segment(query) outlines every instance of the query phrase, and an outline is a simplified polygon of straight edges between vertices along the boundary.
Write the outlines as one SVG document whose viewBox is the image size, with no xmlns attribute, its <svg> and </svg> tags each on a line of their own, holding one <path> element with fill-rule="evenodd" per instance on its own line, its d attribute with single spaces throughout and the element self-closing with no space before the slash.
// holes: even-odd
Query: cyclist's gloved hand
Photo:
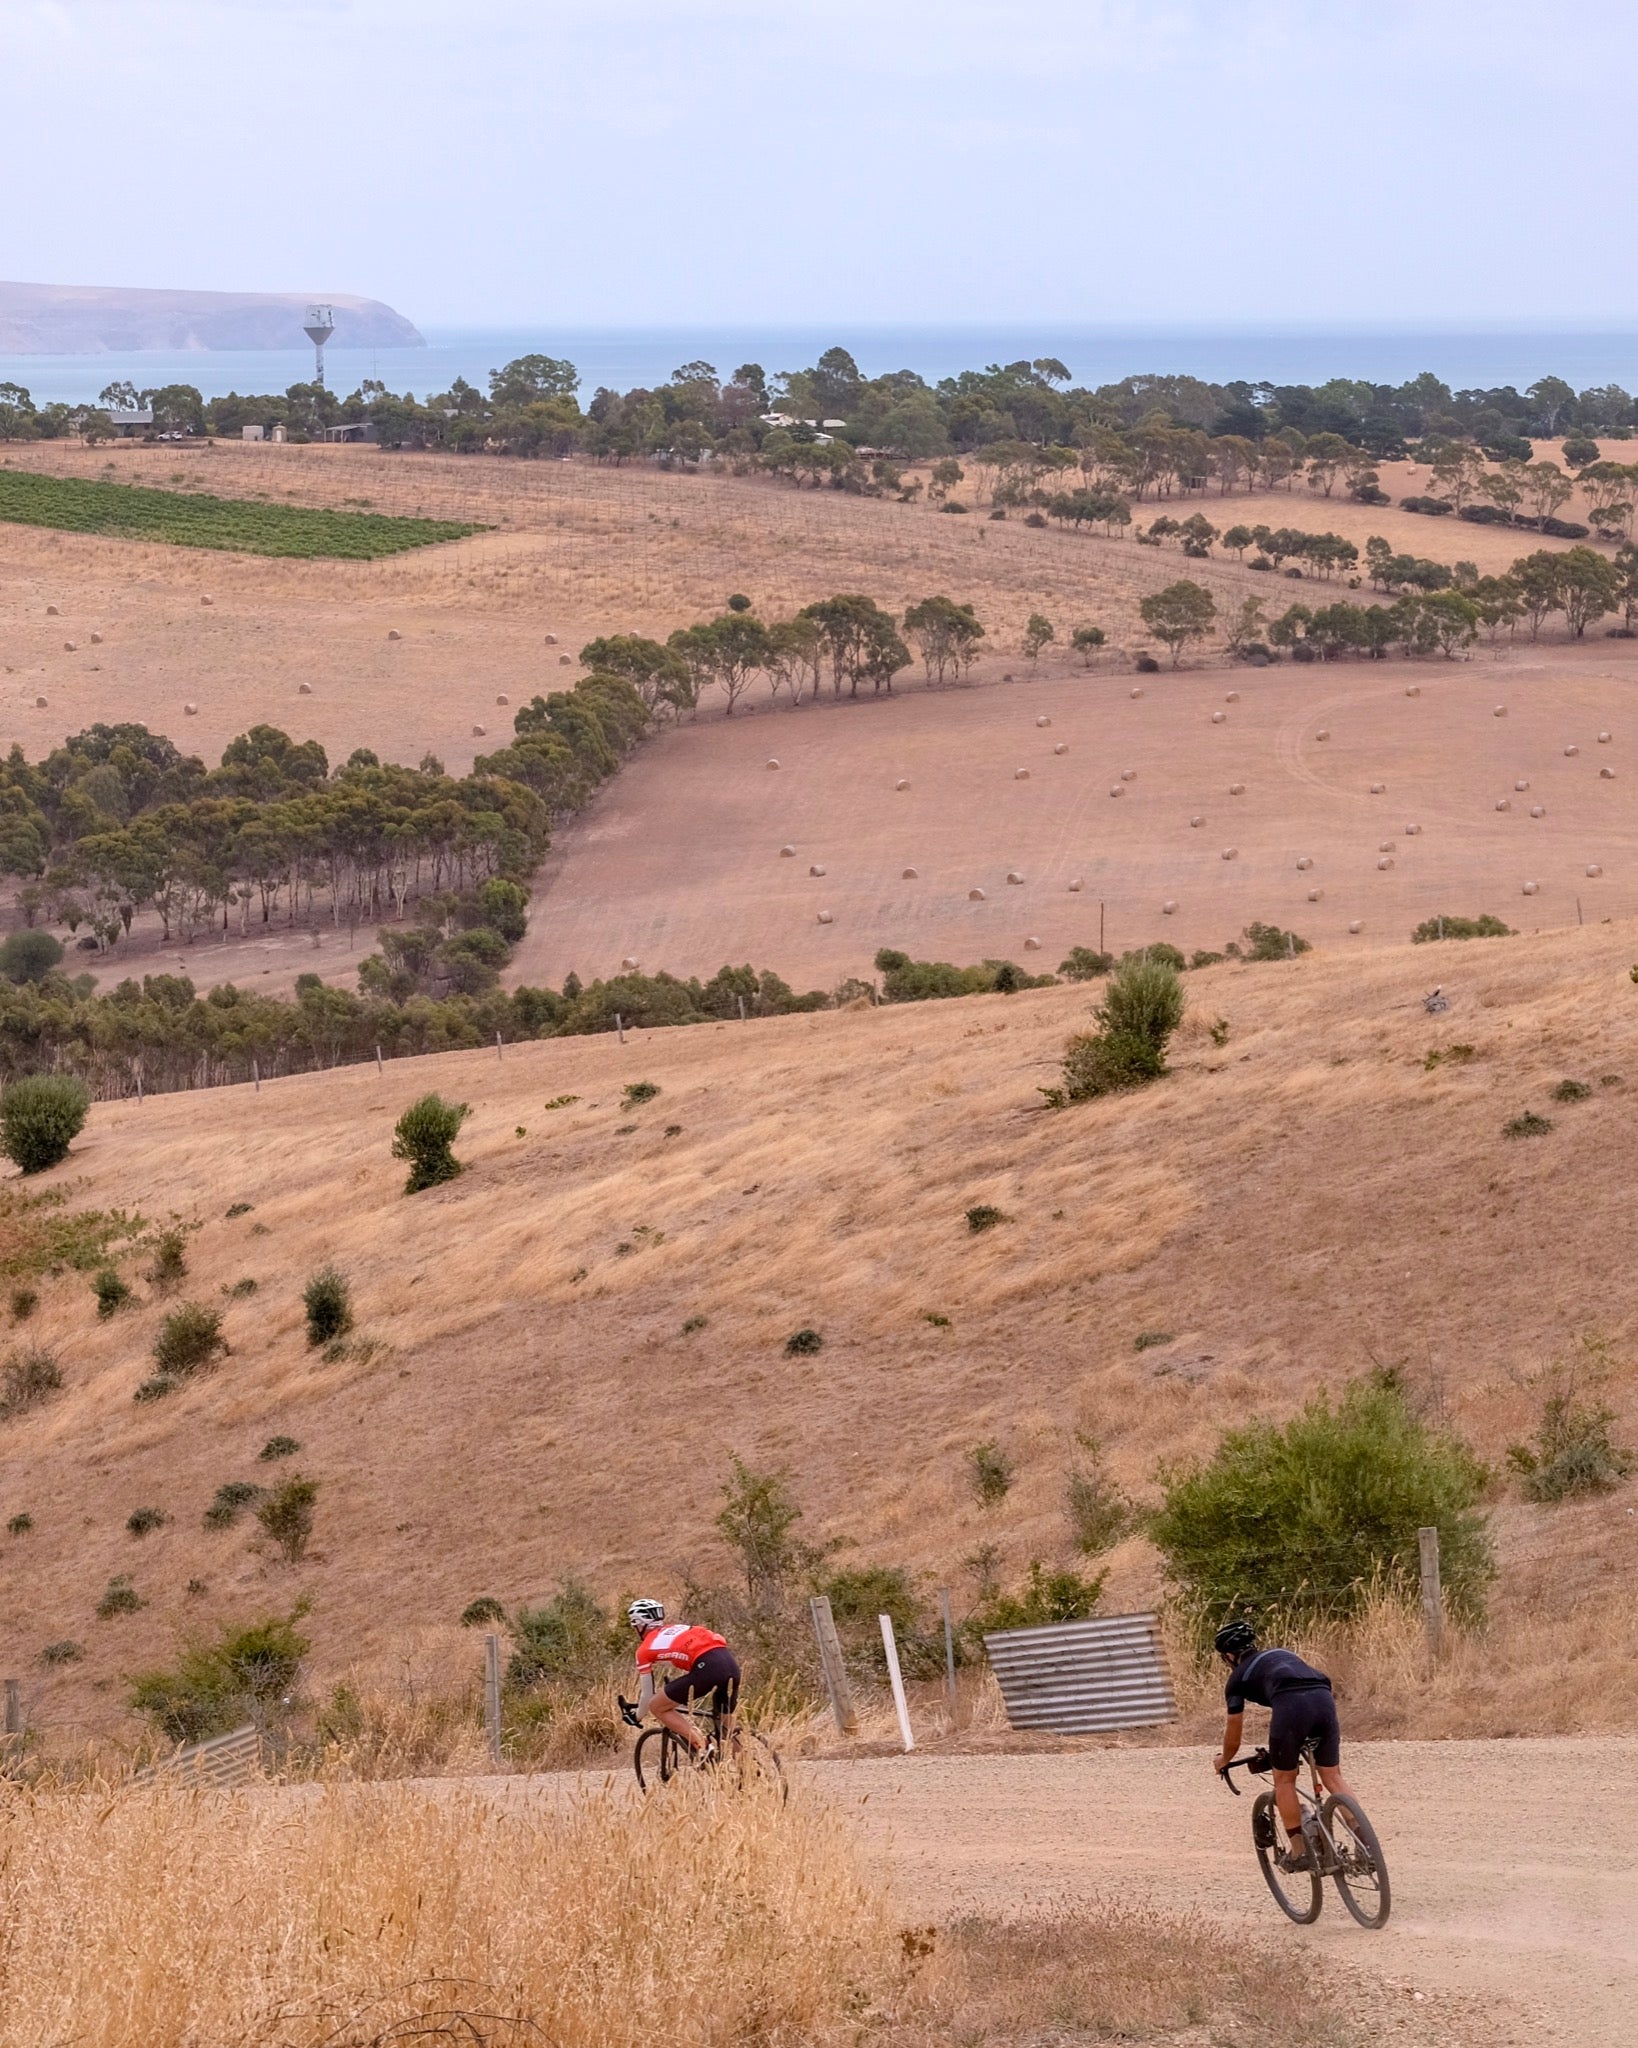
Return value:
<svg viewBox="0 0 1638 2048">
<path fill-rule="evenodd" d="M 627 1700 L 622 1696 L 617 1696 L 621 1717 L 627 1725 L 635 1728 L 640 1725 L 640 1716 L 634 1703 Z"/>
<path fill-rule="evenodd" d="M 1259 1750 L 1247 1765 L 1248 1770 L 1254 1775 L 1263 1775 L 1269 1773 L 1273 1768 L 1272 1758 L 1266 1750 Z"/>
</svg>

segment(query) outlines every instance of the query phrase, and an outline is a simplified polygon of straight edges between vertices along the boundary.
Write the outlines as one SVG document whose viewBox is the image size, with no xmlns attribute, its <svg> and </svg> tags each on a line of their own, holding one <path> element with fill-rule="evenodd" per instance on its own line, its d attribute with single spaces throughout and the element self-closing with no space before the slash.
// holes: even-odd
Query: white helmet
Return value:
<svg viewBox="0 0 1638 2048">
<path fill-rule="evenodd" d="M 663 1603 L 650 1598 L 640 1598 L 633 1601 L 627 1609 L 628 1620 L 634 1628 L 647 1629 L 662 1624 L 666 1618 Z"/>
</svg>

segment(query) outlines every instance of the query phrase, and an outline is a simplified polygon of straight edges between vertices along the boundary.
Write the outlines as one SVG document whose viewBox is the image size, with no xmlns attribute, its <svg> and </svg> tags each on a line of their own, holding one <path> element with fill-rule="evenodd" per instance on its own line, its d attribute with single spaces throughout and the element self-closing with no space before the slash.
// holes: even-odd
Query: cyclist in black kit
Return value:
<svg viewBox="0 0 1638 2048">
<path fill-rule="evenodd" d="M 1225 1688 L 1227 1715 L 1221 1752 L 1214 1765 L 1220 1776 L 1241 1748 L 1244 1709 L 1248 1701 L 1270 1709 L 1268 1748 L 1273 1771 L 1275 1800 L 1291 1846 L 1280 1858 L 1281 1867 L 1295 1871 L 1311 1867 L 1312 1851 L 1301 1830 L 1302 1812 L 1295 1788 L 1303 1745 L 1313 1739 L 1320 1780 L 1328 1792 L 1354 1797 L 1340 1770 L 1340 1731 L 1330 1679 L 1287 1649 L 1258 1647 L 1254 1626 L 1243 1620 L 1229 1623 L 1218 1631 L 1213 1643 L 1228 1672 Z"/>
</svg>

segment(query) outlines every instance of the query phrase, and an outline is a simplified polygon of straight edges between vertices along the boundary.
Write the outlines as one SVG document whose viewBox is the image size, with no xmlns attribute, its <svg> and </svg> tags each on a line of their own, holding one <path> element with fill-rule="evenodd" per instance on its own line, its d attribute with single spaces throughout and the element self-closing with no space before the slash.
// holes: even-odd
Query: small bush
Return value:
<svg viewBox="0 0 1638 2048">
<path fill-rule="evenodd" d="M 309 1641 L 296 1628 L 297 1615 L 270 1618 L 247 1625 L 224 1626 L 214 1641 L 187 1641 L 173 1669 L 151 1671 L 134 1679 L 129 1699 L 132 1709 L 148 1717 L 172 1743 L 193 1743 L 230 1730 L 249 1719 L 260 1721 L 279 1711 L 296 1683 Z"/>
<path fill-rule="evenodd" d="M 225 1213 L 227 1220 L 234 1220 L 241 1216 L 251 1213 L 254 1205 L 241 1201 L 231 1205 Z"/>
<path fill-rule="evenodd" d="M 298 1563 L 304 1555 L 314 1527 L 317 1483 L 294 1474 L 278 1487 L 265 1495 L 256 1508 L 257 1519 L 265 1533 L 277 1544 L 286 1562 Z"/>
<path fill-rule="evenodd" d="M 333 1265 L 326 1265 L 309 1280 L 304 1291 L 307 1339 L 310 1348 L 326 1345 L 346 1335 L 354 1325 L 350 1285 L 345 1275 Z"/>
<path fill-rule="evenodd" d="M 1571 1103 L 1584 1101 L 1590 1098 L 1594 1091 L 1589 1084 L 1570 1078 L 1565 1078 L 1556 1085 L 1552 1092 L 1554 1100 L 1563 1103 Z"/>
<path fill-rule="evenodd" d="M 97 1617 L 105 1620 L 139 1611 L 145 1604 L 132 1586 L 129 1577 L 118 1574 L 110 1580 L 95 1609 Z"/>
<path fill-rule="evenodd" d="M 169 1518 L 163 1510 L 151 1507 L 145 1507 L 135 1510 L 128 1518 L 126 1524 L 127 1533 L 136 1538 L 140 1538 L 166 1524 Z"/>
<path fill-rule="evenodd" d="M 1209 1026 L 1209 1032 L 1213 1045 L 1220 1049 L 1226 1046 L 1230 1033 L 1229 1020 L 1220 1016 Z"/>
<path fill-rule="evenodd" d="M 788 1337 L 784 1345 L 784 1353 L 790 1356 L 815 1354 L 822 1348 L 823 1338 L 821 1332 L 805 1326 Z"/>
<path fill-rule="evenodd" d="M 211 1505 L 205 1512 L 203 1519 L 205 1528 L 217 1530 L 233 1527 L 243 1509 L 262 1497 L 263 1489 L 255 1483 L 237 1481 L 226 1483 L 218 1487 Z"/>
<path fill-rule="evenodd" d="M 990 1230 L 1008 1219 L 998 1207 L 986 1204 L 977 1204 L 965 1210 L 965 1219 L 970 1232 L 978 1234 Z"/>
<path fill-rule="evenodd" d="M 482 1626 L 489 1623 L 504 1623 L 506 1619 L 506 1610 L 500 1601 L 490 1596 L 482 1596 L 468 1604 L 460 1616 L 461 1625 L 468 1628 Z"/>
<path fill-rule="evenodd" d="M 659 1085 L 648 1081 L 640 1081 L 626 1084 L 622 1092 L 622 1107 L 628 1111 L 655 1098 L 661 1091 Z"/>
<path fill-rule="evenodd" d="M 244 1277 L 222 1288 L 223 1296 L 230 1300 L 246 1299 L 257 1293 L 258 1283 L 254 1277 Z"/>
<path fill-rule="evenodd" d="M 85 1653 L 83 1646 L 73 1639 L 62 1639 L 45 1646 L 39 1654 L 39 1661 L 43 1664 L 52 1667 L 65 1665 L 83 1660 Z"/>
<path fill-rule="evenodd" d="M 1071 1570 L 1046 1571 L 1039 1559 L 1030 1561 L 1028 1584 L 1017 1594 L 995 1593 L 978 1608 L 970 1625 L 975 1633 L 1050 1625 L 1087 1619 L 1094 1613 L 1105 1583 L 1104 1573 L 1086 1579 Z"/>
<path fill-rule="evenodd" d="M 1154 657 L 1146 653 L 1140 653 L 1135 660 L 1134 666 L 1137 672 L 1147 674 L 1155 674 L 1160 672 L 1160 662 Z"/>
<path fill-rule="evenodd" d="M 450 1148 L 470 1112 L 470 1105 L 450 1103 L 434 1092 L 417 1099 L 401 1116 L 395 1128 L 392 1155 L 411 1164 L 404 1192 L 414 1193 L 454 1179 L 464 1170 Z"/>
<path fill-rule="evenodd" d="M 1520 1139 L 1548 1134 L 1553 1128 L 1552 1121 L 1532 1111 L 1527 1111 L 1508 1120 L 1503 1126 L 1503 1136 L 1509 1139 Z"/>
<path fill-rule="evenodd" d="M 572 1579 L 541 1607 L 520 1609 L 509 1622 L 515 1646 L 504 1676 L 509 1687 L 521 1690 L 552 1679 L 600 1677 L 626 1644 L 615 1621 L 590 1591 Z"/>
<path fill-rule="evenodd" d="M 163 1375 L 150 1378 L 140 1383 L 134 1392 L 133 1398 L 136 1402 L 145 1403 L 156 1401 L 165 1397 L 175 1391 L 178 1382 Z"/>
<path fill-rule="evenodd" d="M 1311 950 L 1310 944 L 1294 932 L 1254 920 L 1242 932 L 1242 942 L 1228 949 L 1247 962 L 1262 963 L 1285 959 Z"/>
<path fill-rule="evenodd" d="M 266 1462 L 271 1462 L 296 1454 L 300 1448 L 299 1441 L 287 1435 L 275 1435 L 266 1442 L 259 1454 L 259 1460 Z"/>
<path fill-rule="evenodd" d="M 184 1303 L 164 1318 L 152 1354 L 160 1374 L 175 1379 L 185 1378 L 211 1366 L 218 1356 L 227 1352 L 228 1347 L 221 1331 L 221 1312 L 198 1304 Z"/>
<path fill-rule="evenodd" d="M 12 1082 L 0 1097 L 0 1148 L 27 1176 L 59 1164 L 84 1126 L 91 1102 L 89 1089 L 75 1077 L 56 1075 L 30 1075 Z"/>
<path fill-rule="evenodd" d="M 1114 957 L 1111 953 L 1076 945 L 1059 965 L 1058 974 L 1068 980 L 1078 982 L 1099 978 L 1109 973 L 1115 964 Z"/>
<path fill-rule="evenodd" d="M 1109 981 L 1104 1001 L 1095 1013 L 1100 1029 L 1070 1038 L 1062 1062 L 1063 1084 L 1060 1089 L 1043 1091 L 1050 1105 L 1085 1100 L 1143 1085 L 1165 1074 L 1165 1048 L 1183 1016 L 1185 996 L 1176 970 L 1169 962 L 1138 954 L 1124 959 Z"/>
<path fill-rule="evenodd" d="M 109 1266 L 99 1270 L 93 1278 L 92 1286 L 97 1302 L 97 1314 L 100 1320 L 110 1318 L 133 1299 L 132 1291 L 115 1268 Z"/>
<path fill-rule="evenodd" d="M 1011 1488 L 1014 1476 L 1014 1463 L 994 1440 L 989 1440 L 974 1447 L 968 1454 L 969 1475 L 975 1495 L 982 1505 L 992 1506 L 1000 1502 Z"/>
<path fill-rule="evenodd" d="M 1094 1441 L 1082 1440 L 1083 1459 L 1070 1467 L 1065 1486 L 1065 1510 L 1077 1551 L 1085 1555 L 1095 1555 L 1109 1548 L 1125 1531 L 1133 1517 L 1130 1505 L 1110 1482 L 1103 1466 L 1100 1448 Z"/>
<path fill-rule="evenodd" d="M 1133 1347 L 1138 1353 L 1174 1342 L 1174 1332 L 1156 1330 L 1141 1332 L 1133 1339 Z"/>
<path fill-rule="evenodd" d="M 10 1355 L 0 1370 L 0 1420 L 8 1419 L 40 1405 L 60 1390 L 63 1384 L 61 1369 L 54 1354 L 40 1346 L 32 1346 Z"/>
<path fill-rule="evenodd" d="M 14 1321 L 20 1322 L 28 1320 L 34 1313 L 38 1305 L 38 1293 L 34 1288 L 25 1286 L 14 1288 L 10 1297 L 10 1310 Z"/>
<path fill-rule="evenodd" d="M 1442 915 L 1427 919 L 1417 926 L 1411 935 L 1414 943 L 1423 943 L 1516 935 L 1514 930 L 1498 917 L 1485 912 L 1476 918 Z"/>
<path fill-rule="evenodd" d="M 34 1526 L 32 1514 L 20 1513 L 9 1518 L 6 1526 L 9 1535 L 16 1537 L 32 1532 Z"/>
<path fill-rule="evenodd" d="M 1609 1409 L 1578 1401 L 1572 1390 L 1556 1392 L 1546 1400 L 1534 1445 L 1512 1445 L 1507 1453 L 1510 1466 L 1521 1474 L 1525 1497 L 1540 1504 L 1610 1491 L 1631 1473 L 1635 1461 L 1632 1452 L 1615 1444 L 1610 1433 L 1615 1417 Z"/>
<path fill-rule="evenodd" d="M 9 935 L 0 946 L 0 976 L 16 984 L 39 983 L 65 958 L 63 945 L 47 931 L 26 929 Z"/>
<path fill-rule="evenodd" d="M 708 1319 L 702 1315 L 695 1315 L 686 1319 L 681 1326 L 681 1335 L 686 1336 L 693 1334 L 707 1326 Z"/>
<path fill-rule="evenodd" d="M 179 1229 L 170 1229 L 161 1233 L 155 1241 L 153 1259 L 145 1277 L 161 1293 L 172 1291 L 186 1276 L 188 1269 L 186 1258 L 186 1233 Z"/>
</svg>

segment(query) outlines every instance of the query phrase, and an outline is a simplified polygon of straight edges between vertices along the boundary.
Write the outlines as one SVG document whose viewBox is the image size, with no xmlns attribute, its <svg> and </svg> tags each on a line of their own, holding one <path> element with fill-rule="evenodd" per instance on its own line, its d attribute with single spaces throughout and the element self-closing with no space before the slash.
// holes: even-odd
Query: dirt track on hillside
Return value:
<svg viewBox="0 0 1638 2048">
<path fill-rule="evenodd" d="M 1066 1756 L 927 1756 L 859 1761 L 814 1769 L 809 1781 L 834 1800 L 854 1805 L 909 1912 L 923 1919 L 1030 1912 L 1101 1898 L 1143 1901 L 1286 1937 L 1295 1961 L 1315 1952 L 1391 1986 L 1384 2007 L 1412 2004 L 1421 1992 L 1433 2040 L 1443 2013 L 1465 2037 L 1479 2012 L 1491 2044 L 1613 2043 L 1630 2039 L 1638 1981 L 1638 1862 L 1630 1849 L 1638 1813 L 1638 1742 L 1613 1740 L 1353 1744 L 1344 1762 L 1382 1837 L 1395 1893 L 1390 1926 L 1378 1935 L 1357 1928 L 1330 1887 L 1319 1923 L 1304 1930 L 1281 1920 L 1256 1867 L 1249 1839 L 1250 1802 L 1217 1791 L 1203 1750 L 1109 1750 Z"/>
</svg>

